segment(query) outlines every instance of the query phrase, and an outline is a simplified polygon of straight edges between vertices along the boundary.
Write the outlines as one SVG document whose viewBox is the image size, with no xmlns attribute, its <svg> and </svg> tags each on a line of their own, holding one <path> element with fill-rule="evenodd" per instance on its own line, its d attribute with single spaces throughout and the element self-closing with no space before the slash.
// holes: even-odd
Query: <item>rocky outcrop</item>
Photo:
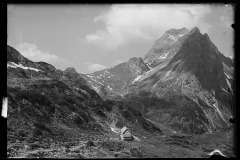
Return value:
<svg viewBox="0 0 240 160">
<path fill-rule="evenodd" d="M 69 67 L 65 69 L 65 72 L 76 73 L 78 72 L 74 69 L 76 68 L 71 67 Z"/>
<path fill-rule="evenodd" d="M 150 70 L 148 66 L 144 63 L 141 57 L 135 58 L 137 57 L 134 57 L 130 59 L 127 63 L 127 64 L 132 72 L 133 74 L 137 74 L 138 75 L 143 74 L 143 73 L 148 71 Z"/>
</svg>

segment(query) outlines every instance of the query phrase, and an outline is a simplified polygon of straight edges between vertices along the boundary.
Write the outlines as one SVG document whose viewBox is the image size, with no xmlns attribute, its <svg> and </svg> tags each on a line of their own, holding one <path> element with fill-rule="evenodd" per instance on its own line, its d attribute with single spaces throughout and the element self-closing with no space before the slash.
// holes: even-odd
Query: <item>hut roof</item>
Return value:
<svg viewBox="0 0 240 160">
<path fill-rule="evenodd" d="M 129 130 L 125 125 L 121 130 L 122 135 L 123 134 L 128 130 Z"/>
</svg>

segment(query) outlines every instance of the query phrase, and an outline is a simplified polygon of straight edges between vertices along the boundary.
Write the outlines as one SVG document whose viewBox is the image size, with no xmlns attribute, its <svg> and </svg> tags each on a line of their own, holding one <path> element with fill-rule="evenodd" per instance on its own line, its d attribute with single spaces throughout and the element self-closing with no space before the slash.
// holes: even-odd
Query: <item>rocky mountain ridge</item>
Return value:
<svg viewBox="0 0 240 160">
<path fill-rule="evenodd" d="M 90 85 L 91 86 L 100 94 L 102 94 L 103 93 L 99 91 L 103 89 L 105 90 L 107 95 L 112 95 L 109 97 L 119 97 L 119 99 L 122 95 L 126 94 L 126 90 L 128 86 L 132 84 L 133 81 L 137 76 L 142 74 L 150 70 L 150 69 L 143 61 L 141 57 L 136 58 L 135 56 L 128 61 L 124 63 L 122 63 L 109 69 L 107 69 L 100 71 L 95 72 L 91 74 L 82 75 Z"/>
<path fill-rule="evenodd" d="M 146 68 L 143 73 L 133 70 L 129 68 L 127 74 L 122 74 L 125 70 L 123 69 L 119 72 L 113 72 L 113 69 L 107 69 L 90 74 L 86 80 L 95 88 L 98 93 L 102 96 L 101 92 L 104 91 L 105 98 L 117 97 L 119 99 L 125 100 L 131 103 L 145 115 L 156 118 L 154 122 L 159 121 L 159 117 L 164 117 L 164 108 L 162 111 L 162 104 L 167 109 L 166 113 L 171 115 L 168 120 L 162 119 L 160 124 L 170 125 L 177 130 L 187 133 L 198 133 L 211 132 L 219 129 L 228 128 L 229 124 L 228 119 L 233 116 L 229 102 L 233 95 L 233 65 L 231 60 L 220 53 L 215 45 L 211 41 L 207 34 L 201 34 L 200 30 L 196 27 L 189 31 L 187 28 L 177 29 L 172 29 L 168 31 L 153 44 L 153 46 L 146 55 L 141 63 Z M 187 105 L 193 106 L 191 115 L 196 115 L 189 119 L 188 115 L 183 115 Z M 130 59 L 128 62 L 117 65 L 112 68 L 119 68 L 134 60 Z M 156 99 L 156 104 L 152 105 L 147 102 Z M 103 87 L 99 90 L 95 85 L 99 83 Z M 190 124 L 198 128 L 188 130 Z M 177 106 L 184 106 L 180 112 Z M 173 125 L 176 117 L 179 120 Z M 103 79 L 106 78 L 105 74 L 108 75 L 107 80 Z M 156 113 L 155 117 L 150 113 Z M 188 119 L 185 125 L 184 119 Z M 144 106 L 145 110 L 140 108 L 143 108 L 139 106 Z M 231 93 L 227 92 L 230 88 Z M 191 123 L 194 119 L 196 122 Z M 176 116 L 175 112 L 179 114 Z M 98 74 L 104 72 L 104 74 Z"/>
</svg>

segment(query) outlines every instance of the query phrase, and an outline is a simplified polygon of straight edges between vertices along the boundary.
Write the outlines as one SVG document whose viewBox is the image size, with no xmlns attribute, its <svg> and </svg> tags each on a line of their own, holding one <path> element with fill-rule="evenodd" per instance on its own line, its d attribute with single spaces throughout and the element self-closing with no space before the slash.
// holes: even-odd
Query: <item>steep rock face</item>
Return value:
<svg viewBox="0 0 240 160">
<path fill-rule="evenodd" d="M 148 66 L 144 63 L 141 57 L 136 58 L 136 57 L 132 58 L 127 62 L 129 63 L 127 63 L 130 69 L 133 74 L 137 74 L 138 75 L 143 73 L 149 70 L 150 70 Z"/>
<path fill-rule="evenodd" d="M 130 101 L 135 101 L 139 102 L 145 106 L 145 115 L 147 115 L 156 121 L 160 122 L 172 127 L 180 129 L 180 131 L 191 133 L 196 133 L 211 132 L 215 130 L 226 128 L 229 126 L 228 119 L 231 117 L 230 104 L 228 103 L 232 96 L 232 94 L 227 92 L 229 86 L 232 91 L 231 70 L 227 73 L 226 68 L 231 68 L 222 61 L 221 55 L 214 44 L 210 40 L 207 34 L 202 35 L 198 28 L 193 28 L 190 32 L 184 29 L 180 30 L 172 30 L 168 31 L 158 40 L 154 44 L 153 46 L 143 60 L 150 65 L 152 69 L 136 78 L 133 85 L 129 87 L 129 92 L 126 98 Z M 169 117 L 164 120 L 159 120 L 159 117 Z M 188 126 L 199 126 L 191 130 Z M 188 108 L 188 110 L 192 114 L 187 114 L 185 108 Z M 153 104 L 148 102 L 152 100 L 157 102 Z M 164 101 L 158 104 L 159 99 Z M 187 106 L 187 104 L 191 104 L 189 108 Z M 194 112 L 198 110 L 198 113 Z"/>
<path fill-rule="evenodd" d="M 220 54 L 220 57 L 223 63 L 224 63 L 228 66 L 230 67 L 234 67 L 233 62 L 233 60 L 231 58 L 227 57 L 226 57 L 222 54 Z"/>
<path fill-rule="evenodd" d="M 168 31 L 161 37 L 157 40 L 155 41 L 153 46 L 150 50 L 145 56 L 144 58 L 144 62 L 148 64 L 148 65 L 152 67 L 156 67 L 157 65 L 163 61 L 165 61 L 175 55 L 178 50 L 179 46 L 184 39 L 185 39 L 188 32 L 190 32 L 185 28 L 181 28 L 183 29 L 172 29 Z"/>
<path fill-rule="evenodd" d="M 181 61 L 182 65 L 182 68 L 178 71 L 190 72 L 195 75 L 200 82 L 202 87 L 207 89 L 210 90 L 215 90 L 221 86 L 225 86 L 227 85 L 226 81 L 221 81 L 221 80 L 225 80 L 223 70 L 223 66 L 221 60 L 218 55 L 219 54 L 216 48 L 213 44 L 208 41 L 210 41 L 207 35 L 202 35 L 197 31 L 198 32 L 193 32 L 189 38 L 183 43 L 181 48 L 176 56 L 170 61 L 169 65 L 171 65 L 179 61 Z M 220 81 L 214 82 L 217 77 Z"/>
<path fill-rule="evenodd" d="M 102 95 L 102 89 L 104 88 L 105 92 L 109 92 L 107 93 L 112 96 L 109 97 L 119 97 L 119 95 L 123 95 L 127 93 L 127 89 L 129 85 L 131 85 L 133 81 L 137 76 L 146 72 L 150 69 L 149 68 L 143 61 L 141 57 L 138 58 L 134 57 L 135 58 L 131 58 L 128 62 L 125 62 L 113 67 L 114 68 L 107 69 L 100 71 L 95 72 L 91 74 L 83 75 L 83 76 L 88 82 L 98 93 Z"/>
</svg>

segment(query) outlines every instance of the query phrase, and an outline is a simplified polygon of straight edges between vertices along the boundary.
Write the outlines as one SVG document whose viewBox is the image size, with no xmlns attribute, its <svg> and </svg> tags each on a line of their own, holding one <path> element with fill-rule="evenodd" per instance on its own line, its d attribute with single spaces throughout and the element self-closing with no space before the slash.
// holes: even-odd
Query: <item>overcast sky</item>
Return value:
<svg viewBox="0 0 240 160">
<path fill-rule="evenodd" d="M 42 61 L 47 62 L 53 65 L 58 69 L 65 70 L 66 67 L 73 67 L 80 73 L 89 73 L 106 68 L 109 68 L 115 65 L 128 60 L 132 57 L 144 57 L 152 46 L 154 41 L 164 34 L 168 30 L 173 28 L 178 29 L 185 27 L 189 29 L 194 27 L 198 27 L 202 33 L 207 33 L 220 52 L 227 56 L 233 55 L 233 41 L 234 33 L 231 25 L 234 21 L 234 8 L 230 5 L 193 5 L 142 4 L 126 4 L 122 5 L 8 5 L 8 44 L 16 49 L 27 58 L 33 61 Z"/>
</svg>

